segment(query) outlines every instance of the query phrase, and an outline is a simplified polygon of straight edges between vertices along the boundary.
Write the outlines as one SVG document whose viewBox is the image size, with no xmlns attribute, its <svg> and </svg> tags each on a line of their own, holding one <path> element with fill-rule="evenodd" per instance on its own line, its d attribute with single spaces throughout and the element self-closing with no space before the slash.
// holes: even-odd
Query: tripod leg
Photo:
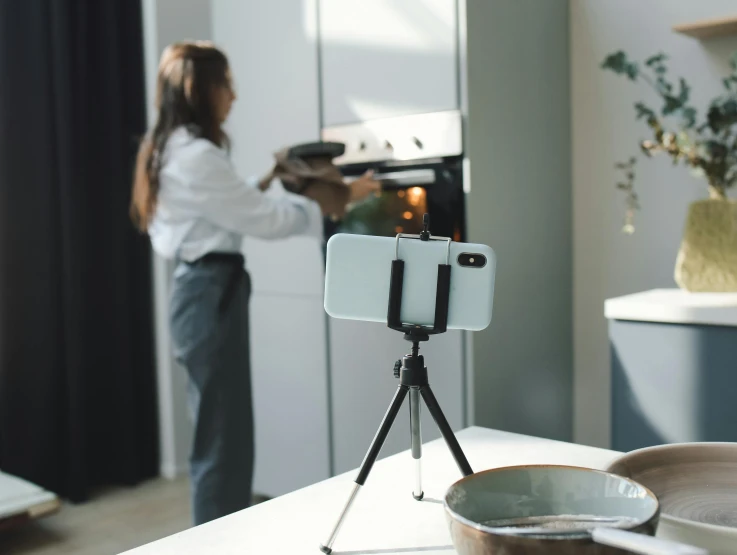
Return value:
<svg viewBox="0 0 737 555">
<path fill-rule="evenodd" d="M 418 501 L 423 499 L 424 493 L 422 489 L 421 466 L 422 447 L 420 415 L 421 410 L 420 395 L 419 388 L 412 387 L 409 392 L 410 423 L 411 437 L 411 447 L 412 457 L 415 461 L 416 471 L 416 479 L 413 497 Z"/>
<path fill-rule="evenodd" d="M 429 385 L 425 385 L 421 387 L 420 391 L 425 402 L 442 435 L 463 475 L 466 476 L 474 474 L 447 420 L 444 415 L 440 406 Z"/>
<path fill-rule="evenodd" d="M 376 434 L 363 461 L 350 496 L 339 517 L 332 530 L 330 537 L 326 543 L 320 545 L 320 550 L 324 553 L 328 554 L 332 553 L 332 547 L 339 531 L 352 504 L 356 497 L 360 487 L 364 485 L 367 478 L 406 396 L 409 389 L 408 386 L 400 385 L 397 390 Z"/>
</svg>

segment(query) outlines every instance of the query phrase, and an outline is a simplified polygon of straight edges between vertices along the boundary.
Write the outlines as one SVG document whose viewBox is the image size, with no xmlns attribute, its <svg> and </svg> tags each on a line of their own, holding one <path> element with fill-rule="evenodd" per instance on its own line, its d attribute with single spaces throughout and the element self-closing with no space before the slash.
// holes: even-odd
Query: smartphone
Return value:
<svg viewBox="0 0 737 555">
<path fill-rule="evenodd" d="M 487 245 L 450 242 L 439 240 L 422 241 L 418 239 L 346 234 L 335 234 L 328 242 L 327 247 L 324 307 L 329 316 L 337 318 L 387 323 L 388 302 L 392 261 L 398 258 L 405 261 L 402 301 L 400 315 L 402 323 L 432 327 L 434 321 L 438 264 L 451 264 L 450 292 L 447 328 L 475 331 L 485 329 L 491 322 L 496 259 L 494 251 Z"/>
</svg>

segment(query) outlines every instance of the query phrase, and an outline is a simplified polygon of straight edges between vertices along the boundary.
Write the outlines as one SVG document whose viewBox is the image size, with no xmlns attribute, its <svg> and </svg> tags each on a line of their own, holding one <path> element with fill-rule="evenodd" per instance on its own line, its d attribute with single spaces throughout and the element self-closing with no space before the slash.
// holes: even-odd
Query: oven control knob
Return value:
<svg viewBox="0 0 737 555">
<path fill-rule="evenodd" d="M 388 150 L 392 150 L 392 152 L 394 148 L 391 142 L 387 140 L 386 140 L 384 144 L 384 148 Z"/>
<path fill-rule="evenodd" d="M 420 139 L 416 137 L 412 137 L 412 140 L 418 149 L 422 149 L 424 145 Z"/>
</svg>

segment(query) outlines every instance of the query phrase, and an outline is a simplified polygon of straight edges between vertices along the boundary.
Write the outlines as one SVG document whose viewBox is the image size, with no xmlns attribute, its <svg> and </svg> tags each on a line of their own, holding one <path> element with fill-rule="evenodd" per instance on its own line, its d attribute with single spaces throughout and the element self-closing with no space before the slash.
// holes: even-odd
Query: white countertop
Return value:
<svg viewBox="0 0 737 555">
<path fill-rule="evenodd" d="M 462 477 L 442 439 L 423 445 L 423 472 L 425 500 L 418 502 L 413 499 L 414 467 L 409 450 L 377 462 L 358 496 L 334 545 L 334 555 L 397 554 L 448 555 L 454 553 L 444 514 L 442 499 L 447 488 Z M 128 552 L 129 555 L 264 554 L 320 554 L 318 547 L 327 537 L 350 493 L 357 472 L 353 471 L 198 527 L 180 533 Z M 525 464 L 564 464 L 603 469 L 618 456 L 616 452 L 473 427 L 456 434 L 474 471 L 497 467 Z M 300 464 L 297 456 L 293 464 Z"/>
<path fill-rule="evenodd" d="M 607 319 L 653 322 L 729 326 L 737 326 L 737 293 L 691 293 L 678 289 L 657 289 L 605 300 L 605 315 Z"/>
</svg>

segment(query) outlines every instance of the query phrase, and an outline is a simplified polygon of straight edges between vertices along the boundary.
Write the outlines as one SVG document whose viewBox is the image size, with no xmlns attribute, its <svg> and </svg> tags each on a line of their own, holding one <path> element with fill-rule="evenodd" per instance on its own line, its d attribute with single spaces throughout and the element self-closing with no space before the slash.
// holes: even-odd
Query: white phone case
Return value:
<svg viewBox="0 0 737 555">
<path fill-rule="evenodd" d="M 336 234 L 328 241 L 324 307 L 329 315 L 338 318 L 387 323 L 391 263 L 396 258 L 397 238 L 344 234 Z M 451 282 L 447 328 L 476 331 L 485 329 L 491 322 L 496 261 L 494 251 L 486 245 L 451 242 L 450 247 Z M 399 259 L 405 260 L 401 314 L 402 323 L 432 326 L 434 321 L 437 269 L 438 265 L 446 263 L 448 248 L 447 241 L 422 241 L 412 238 L 400 238 L 398 249 Z M 486 259 L 486 264 L 480 268 L 460 266 L 458 256 L 465 253 L 482 254 Z"/>
</svg>

